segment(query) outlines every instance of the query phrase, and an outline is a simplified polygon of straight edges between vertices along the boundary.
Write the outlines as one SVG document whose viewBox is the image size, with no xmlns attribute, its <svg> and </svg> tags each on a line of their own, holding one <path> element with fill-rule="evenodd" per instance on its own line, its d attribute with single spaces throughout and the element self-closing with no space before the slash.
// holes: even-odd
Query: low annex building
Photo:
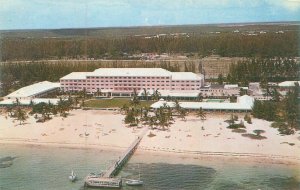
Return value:
<svg viewBox="0 0 300 190">
<path fill-rule="evenodd" d="M 16 100 L 14 99 L 24 100 L 22 99 L 30 100 L 34 98 L 36 98 L 44 96 L 52 92 L 59 90 L 60 86 L 60 84 L 47 81 L 42 81 L 44 82 L 40 82 L 24 87 L 19 89 L 4 97 L 4 101 L 5 99 L 9 99 Z"/>
<path fill-rule="evenodd" d="M 185 109 L 190 110 L 197 110 L 201 108 L 204 110 L 209 111 L 251 111 L 254 104 L 254 98 L 247 95 L 243 95 L 243 96 L 238 97 L 236 103 L 222 102 L 179 102 L 180 106 Z M 175 102 L 168 102 L 162 99 L 161 100 L 151 105 L 151 108 L 156 109 L 157 109 L 166 105 L 172 108 L 176 107 L 175 106 Z"/>
<path fill-rule="evenodd" d="M 4 106 L 13 105 L 18 100 L 21 105 L 30 105 L 31 103 L 36 104 L 43 102 L 46 103 L 51 102 L 49 103 L 56 104 L 59 100 L 60 99 L 56 99 L 42 98 L 42 97 L 48 94 L 59 90 L 60 88 L 60 84 L 47 81 L 42 81 L 44 82 L 40 82 L 24 87 L 23 87 L 11 93 L 4 97 L 4 100 L 0 102 L 0 106 Z"/>
<path fill-rule="evenodd" d="M 105 96 L 131 96 L 132 92 L 134 91 L 138 92 L 143 89 L 150 90 L 163 90 L 186 91 L 192 92 L 195 91 L 199 91 L 204 84 L 204 79 L 203 75 L 190 72 L 171 72 L 161 68 L 99 68 L 92 72 L 74 72 L 69 74 L 65 76 L 60 79 L 61 90 L 66 91 L 81 91 L 85 89 L 87 93 L 93 93 L 100 92 Z"/>
</svg>

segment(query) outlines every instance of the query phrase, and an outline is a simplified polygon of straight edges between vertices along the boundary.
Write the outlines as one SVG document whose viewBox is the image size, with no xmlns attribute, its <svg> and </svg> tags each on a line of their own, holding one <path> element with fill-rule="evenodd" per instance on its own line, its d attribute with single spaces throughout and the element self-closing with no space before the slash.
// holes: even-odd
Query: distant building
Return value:
<svg viewBox="0 0 300 190">
<path fill-rule="evenodd" d="M 144 89 L 149 90 L 163 90 L 187 92 L 198 92 L 204 83 L 204 79 L 203 75 L 190 72 L 171 72 L 164 69 L 158 68 L 101 68 L 91 72 L 74 72 L 69 74 L 65 76 L 60 79 L 61 90 L 65 91 L 81 91 L 85 89 L 87 93 L 95 93 L 100 91 L 103 95 L 108 96 L 131 96 L 134 91 L 138 92 Z"/>
<path fill-rule="evenodd" d="M 27 106 L 31 104 L 37 104 L 42 102 L 47 103 L 58 104 L 56 103 L 60 100 L 58 99 L 41 98 L 47 95 L 47 94 L 52 93 L 56 91 L 59 91 L 60 87 L 60 84 L 47 81 L 43 81 L 43 82 L 36 83 L 19 89 L 4 97 L 2 102 L 1 100 L 0 105 L 1 106 L 7 106 L 12 105 L 16 103 L 18 98 L 20 105 Z"/>
<path fill-rule="evenodd" d="M 296 82 L 297 83 L 300 85 L 300 81 L 285 81 L 278 84 L 279 87 L 287 88 L 294 87 Z"/>
<path fill-rule="evenodd" d="M 249 87 L 248 91 L 249 95 L 250 95 L 257 100 L 270 100 L 271 98 L 270 96 L 266 96 L 266 94 L 265 90 L 264 90 L 260 87 L 260 83 L 258 82 L 251 82 L 253 83 L 249 83 Z"/>
<path fill-rule="evenodd" d="M 297 82 L 300 86 L 300 81 L 285 81 L 283 82 L 282 82 L 278 84 L 278 90 L 281 95 L 285 96 L 291 88 L 293 88 Z"/>
<path fill-rule="evenodd" d="M 235 96 L 239 96 L 240 94 L 240 89 L 237 84 L 235 85 L 219 85 L 213 84 L 200 88 L 200 92 L 203 97 L 222 97 Z"/>
<path fill-rule="evenodd" d="M 158 90 L 159 96 L 159 97 L 167 100 L 169 99 L 186 100 L 195 100 L 199 98 L 199 92 L 197 91 L 183 91 L 162 90 Z M 145 91 L 143 90 L 142 90 L 138 93 L 138 97 L 142 98 L 140 99 L 144 99 L 146 98 L 150 99 L 155 92 L 155 90 L 146 90 L 146 97 L 145 95 Z"/>
<path fill-rule="evenodd" d="M 242 96 L 237 98 L 237 102 L 234 103 L 224 102 L 179 102 L 180 106 L 184 109 L 189 110 L 197 110 L 201 108 L 204 110 L 209 111 L 237 111 L 239 112 L 244 111 L 246 112 L 251 111 L 254 104 L 254 98 L 247 95 Z M 162 100 L 159 101 L 151 105 L 151 108 L 156 109 L 157 109 L 165 105 L 169 106 L 169 107 L 173 108 L 175 107 L 175 103 L 173 102 L 169 102 L 162 99 Z"/>
<path fill-rule="evenodd" d="M 17 100 L 15 99 L 22 100 L 30 100 L 34 98 L 37 98 L 42 97 L 46 95 L 55 91 L 58 91 L 60 88 L 60 84 L 47 81 L 42 81 L 44 82 L 39 82 L 19 89 L 4 97 L 4 100 Z"/>
</svg>

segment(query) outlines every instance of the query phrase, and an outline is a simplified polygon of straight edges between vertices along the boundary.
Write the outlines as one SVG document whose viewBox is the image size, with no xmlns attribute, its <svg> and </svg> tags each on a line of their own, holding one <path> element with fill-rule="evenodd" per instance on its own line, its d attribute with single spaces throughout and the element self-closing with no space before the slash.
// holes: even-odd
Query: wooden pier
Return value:
<svg viewBox="0 0 300 190">
<path fill-rule="evenodd" d="M 98 175 L 92 174 L 87 176 L 85 180 L 85 186 L 96 187 L 101 187 L 120 188 L 122 185 L 122 179 L 116 178 L 115 177 L 122 168 L 126 163 L 134 152 L 145 134 L 146 134 L 148 130 L 146 127 L 142 132 L 134 141 L 128 148 L 119 158 L 119 159 L 110 166 L 105 172 Z"/>
<path fill-rule="evenodd" d="M 132 154 L 133 154 L 137 147 L 140 142 L 145 134 L 148 130 L 146 128 L 134 141 L 117 161 L 112 164 L 104 174 L 103 177 L 108 177 L 106 178 L 113 177 L 118 174 L 118 173 L 120 170 L 126 163 Z"/>
</svg>

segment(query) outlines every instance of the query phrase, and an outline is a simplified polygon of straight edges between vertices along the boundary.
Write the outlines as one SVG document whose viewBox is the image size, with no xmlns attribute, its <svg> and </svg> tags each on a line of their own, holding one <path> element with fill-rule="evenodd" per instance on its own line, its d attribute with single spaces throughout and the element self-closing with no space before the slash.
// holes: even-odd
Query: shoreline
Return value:
<svg viewBox="0 0 300 190">
<path fill-rule="evenodd" d="M 261 163 L 270 164 L 297 165 L 300 165 L 300 158 L 298 157 L 279 155 L 280 154 L 274 155 L 256 153 L 226 152 L 200 151 L 178 150 L 163 150 L 153 149 L 145 147 L 138 147 L 136 151 L 141 154 L 148 153 L 156 155 L 174 156 L 187 158 L 200 159 L 211 159 L 234 160 L 245 162 Z M 0 145 L 17 145 L 39 147 L 48 148 L 55 147 L 53 148 L 74 149 L 85 149 L 106 151 L 110 151 L 121 152 L 127 149 L 129 147 L 124 147 L 112 145 L 87 144 L 86 145 L 78 143 L 70 143 L 48 142 L 39 142 L 35 141 L 35 142 L 28 140 L 17 140 L 19 141 L 4 139 L 0 139 Z"/>
<path fill-rule="evenodd" d="M 171 155 L 175 157 L 198 157 L 201 159 L 226 159 L 253 160 L 257 162 L 297 164 L 300 165 L 300 147 L 299 132 L 293 135 L 285 136 L 280 135 L 276 129 L 270 127 L 270 122 L 259 119 L 253 118 L 252 124 L 245 123 L 246 129 L 246 133 L 253 133 L 255 129 L 265 130 L 263 134 L 266 138 L 262 140 L 255 140 L 244 137 L 239 133 L 235 133 L 230 129 L 227 128 L 228 124 L 224 121 L 230 116 L 230 114 L 209 114 L 204 122 L 192 115 L 187 116 L 186 122 L 177 118 L 176 120 L 168 130 L 164 131 L 153 129 L 148 131 L 140 143 L 137 152 L 142 152 L 146 154 L 162 154 Z M 143 128 L 133 127 L 127 127 L 124 123 L 124 115 L 118 114 L 120 112 L 95 110 L 72 110 L 67 118 L 55 117 L 44 123 L 37 123 L 33 116 L 30 116 L 24 125 L 19 125 L 13 119 L 0 115 L 0 144 L 14 144 L 36 146 L 59 147 L 64 148 L 93 149 L 122 152 L 131 144 Z M 243 114 L 239 114 L 239 120 L 243 120 Z M 153 136 L 147 136 L 151 132 Z"/>
</svg>

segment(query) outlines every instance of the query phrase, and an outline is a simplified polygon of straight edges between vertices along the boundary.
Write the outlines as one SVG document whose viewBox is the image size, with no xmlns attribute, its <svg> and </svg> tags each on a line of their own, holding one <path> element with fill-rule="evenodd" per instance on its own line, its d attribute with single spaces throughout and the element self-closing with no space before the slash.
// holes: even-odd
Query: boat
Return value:
<svg viewBox="0 0 300 190">
<path fill-rule="evenodd" d="M 143 185 L 143 181 L 141 180 L 140 179 L 140 169 L 139 172 L 139 179 L 128 179 L 125 183 L 127 184 L 125 185 L 132 186 L 139 186 Z M 139 169 L 139 164 L 138 167 Z"/>
<path fill-rule="evenodd" d="M 138 179 L 129 179 L 131 180 L 127 180 L 126 183 L 125 181 L 126 185 L 133 186 L 139 186 L 143 185 L 143 181 L 142 181 Z"/>
<path fill-rule="evenodd" d="M 76 181 L 77 177 L 73 170 L 72 171 L 70 177 L 69 175 L 69 180 L 72 182 Z"/>
<path fill-rule="evenodd" d="M 122 179 L 118 178 L 105 177 L 104 178 L 103 173 L 99 174 L 90 173 L 85 179 L 85 186 L 90 187 L 107 188 L 121 188 L 122 184 Z"/>
</svg>

